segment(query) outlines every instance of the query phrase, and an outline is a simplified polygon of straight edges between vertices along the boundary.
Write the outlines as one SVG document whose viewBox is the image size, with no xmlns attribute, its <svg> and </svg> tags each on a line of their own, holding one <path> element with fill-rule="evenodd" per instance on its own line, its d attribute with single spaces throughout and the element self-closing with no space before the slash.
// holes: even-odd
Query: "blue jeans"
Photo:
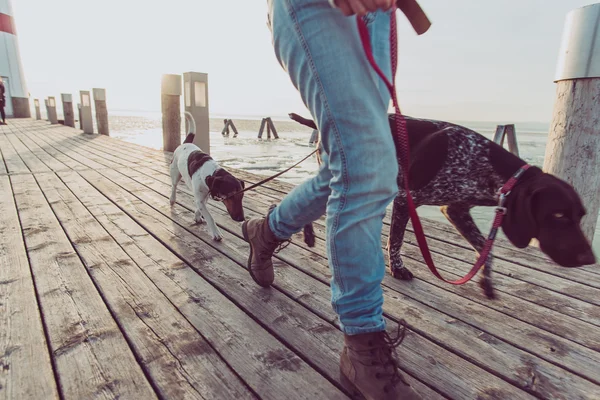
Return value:
<svg viewBox="0 0 600 400">
<path fill-rule="evenodd" d="M 398 192 L 396 180 L 398 172 L 395 147 L 388 123 L 387 113 L 390 97 L 385 85 L 368 63 L 359 38 L 355 17 L 344 17 L 339 10 L 331 8 L 326 0 L 271 0 L 268 5 L 275 52 L 280 63 L 287 72 L 319 127 L 323 154 L 323 162 L 317 175 L 292 190 L 270 214 L 269 225 L 273 233 L 280 239 L 286 239 L 326 213 L 327 254 L 332 275 L 331 284 L 332 304 L 339 317 L 342 330 L 349 335 L 385 330 L 385 324 L 382 314 L 383 297 L 381 282 L 386 271 L 381 243 L 381 235 L 386 208 Z M 391 79 L 391 69 L 389 42 L 389 12 L 377 12 L 366 16 L 376 62 Z"/>
</svg>

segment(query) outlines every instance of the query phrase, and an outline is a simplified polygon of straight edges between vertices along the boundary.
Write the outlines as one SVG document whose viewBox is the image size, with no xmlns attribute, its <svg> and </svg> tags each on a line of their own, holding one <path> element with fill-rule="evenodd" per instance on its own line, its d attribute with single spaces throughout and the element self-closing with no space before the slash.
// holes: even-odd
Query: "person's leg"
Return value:
<svg viewBox="0 0 600 400">
<path fill-rule="evenodd" d="M 327 250 L 332 276 L 332 303 L 340 318 L 342 328 L 347 335 L 380 331 L 385 328 L 382 312 L 383 295 L 380 284 L 386 270 L 380 240 L 386 207 L 397 193 L 396 177 L 398 170 L 394 145 L 387 118 L 389 95 L 368 63 L 358 35 L 355 17 L 344 17 L 339 10 L 332 9 L 326 0 L 273 0 L 271 12 L 275 52 L 279 61 L 289 74 L 293 83 L 319 126 L 322 146 L 328 157 L 331 193 L 326 200 L 327 222 Z M 312 204 L 323 203 L 323 197 L 316 196 L 311 180 L 293 190 L 271 214 L 270 226 L 275 236 L 284 240 L 312 220 Z M 389 14 L 380 12 L 366 17 L 371 34 L 377 61 L 389 76 Z"/>
<path fill-rule="evenodd" d="M 0 116 L 3 124 L 4 122 L 5 124 L 6 117 L 4 107 L 4 105 L 0 105 Z"/>
<path fill-rule="evenodd" d="M 249 221 L 243 225 L 244 235 L 250 243 L 250 274 L 261 284 L 272 282 L 273 276 L 271 257 L 278 244 L 327 211 L 327 253 L 332 275 L 331 285 L 333 306 L 339 316 L 346 343 L 340 360 L 341 379 L 352 389 L 371 399 L 416 399 L 420 398 L 404 380 L 392 355 L 394 347 L 401 343 L 402 337 L 392 338 L 386 333 L 382 312 L 383 294 L 380 284 L 386 271 L 380 239 L 386 207 L 397 193 L 398 165 L 387 116 L 389 97 L 385 87 L 367 62 L 358 35 L 355 18 L 346 18 L 337 10 L 331 8 L 327 0 L 273 0 L 269 2 L 275 54 L 287 73 L 318 124 L 325 161 L 318 175 L 297 187 L 264 219 Z M 390 76 L 389 41 L 389 13 L 377 13 L 367 16 L 376 61 Z"/>
</svg>

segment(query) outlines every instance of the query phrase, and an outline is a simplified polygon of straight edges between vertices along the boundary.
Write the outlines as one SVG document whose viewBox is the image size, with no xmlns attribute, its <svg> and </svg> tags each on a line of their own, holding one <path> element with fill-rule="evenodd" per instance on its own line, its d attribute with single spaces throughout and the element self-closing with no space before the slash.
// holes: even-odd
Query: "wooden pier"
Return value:
<svg viewBox="0 0 600 400">
<path fill-rule="evenodd" d="M 323 220 L 316 224 L 317 247 L 307 249 L 300 236 L 277 256 L 275 286 L 269 290 L 256 286 L 245 270 L 248 247 L 241 237 L 240 225 L 230 219 L 221 203 L 208 202 L 226 238 L 215 243 L 203 226 L 193 225 L 193 198 L 182 183 L 176 207 L 169 207 L 170 181 L 167 168 L 172 155 L 101 135 L 86 135 L 73 128 L 26 119 L 0 126 L 0 234 L 0 399 L 81 399 L 104 398 L 137 399 L 341 399 L 347 396 L 339 382 L 338 363 L 343 337 L 330 304 L 329 273 L 324 247 Z M 386 316 L 391 330 L 404 317 L 411 329 L 398 352 L 405 375 L 426 399 L 600 399 L 600 268 L 563 269 L 553 264 L 536 249 L 519 250 L 502 241 L 497 244 L 494 278 L 499 300 L 487 301 L 476 282 L 456 287 L 437 281 L 423 264 L 413 233 L 407 233 L 403 257 L 417 278 L 411 283 L 398 281 L 387 275 L 384 282 Z M 424 222 L 436 260 L 447 277 L 455 277 L 467 271 L 475 257 L 465 241 L 446 225 Z M 262 215 L 291 188 L 289 184 L 273 182 L 245 197 L 246 216 Z M 232 171 L 250 183 L 258 177 L 241 171 Z"/>
</svg>

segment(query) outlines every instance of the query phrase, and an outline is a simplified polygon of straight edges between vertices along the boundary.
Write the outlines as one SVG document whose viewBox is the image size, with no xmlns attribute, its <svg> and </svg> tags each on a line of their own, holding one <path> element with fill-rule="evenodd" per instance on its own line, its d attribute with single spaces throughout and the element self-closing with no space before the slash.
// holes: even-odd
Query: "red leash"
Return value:
<svg viewBox="0 0 600 400">
<path fill-rule="evenodd" d="M 434 264 L 424 233 L 409 187 L 409 165 L 410 167 L 408 133 L 406 127 L 406 122 L 400 111 L 396 92 L 395 79 L 397 68 L 397 42 L 396 19 L 396 6 L 390 12 L 390 48 L 393 85 L 387 78 L 375 62 L 372 52 L 369 33 L 366 25 L 361 17 L 357 17 L 358 30 L 366 56 L 371 66 L 384 81 L 390 93 L 395 110 L 396 134 L 394 138 L 400 153 L 401 165 L 403 174 L 404 188 L 406 192 L 410 217 L 415 235 L 422 254 L 426 263 L 433 274 L 439 279 L 451 284 L 460 285 L 470 281 L 485 263 L 491 251 L 498 230 L 506 213 L 504 205 L 505 199 L 517 182 L 520 177 L 530 166 L 526 164 L 513 175 L 498 192 L 499 202 L 492 228 L 478 259 L 473 267 L 463 278 L 453 281 L 447 280 L 441 276 Z"/>
</svg>

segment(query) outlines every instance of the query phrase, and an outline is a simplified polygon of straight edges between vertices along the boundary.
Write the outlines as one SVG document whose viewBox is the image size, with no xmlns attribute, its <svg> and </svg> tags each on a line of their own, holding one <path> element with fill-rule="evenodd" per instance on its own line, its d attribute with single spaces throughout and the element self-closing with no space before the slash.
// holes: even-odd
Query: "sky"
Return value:
<svg viewBox="0 0 600 400">
<path fill-rule="evenodd" d="M 12 0 L 22 60 L 29 92 L 34 99 L 72 93 L 97 87 L 106 88 L 108 110 L 160 110 L 160 84 L 162 73 L 208 72 L 210 112 L 214 115 L 245 116 L 283 116 L 290 112 L 308 114 L 299 95 L 275 58 L 266 21 L 266 0 L 173 0 L 158 2 L 135 0 Z M 399 99 L 403 113 L 413 116 L 456 121 L 548 122 L 551 118 L 555 92 L 554 76 L 565 17 L 570 10 L 596 2 L 589 0 L 419 0 L 432 22 L 432 28 L 425 34 L 417 37 L 403 15 L 399 14 L 399 69 L 397 79 Z"/>
</svg>

